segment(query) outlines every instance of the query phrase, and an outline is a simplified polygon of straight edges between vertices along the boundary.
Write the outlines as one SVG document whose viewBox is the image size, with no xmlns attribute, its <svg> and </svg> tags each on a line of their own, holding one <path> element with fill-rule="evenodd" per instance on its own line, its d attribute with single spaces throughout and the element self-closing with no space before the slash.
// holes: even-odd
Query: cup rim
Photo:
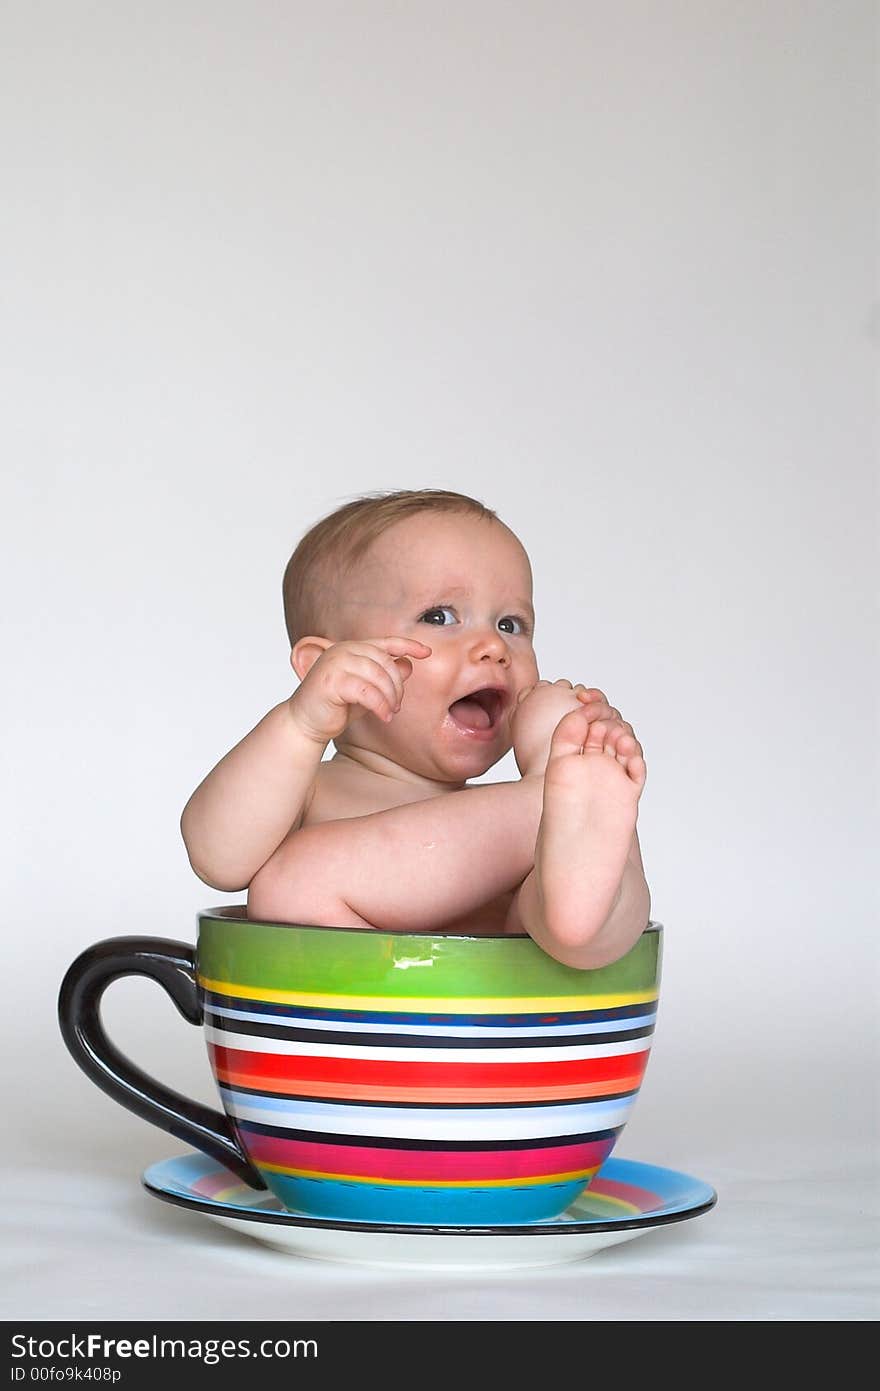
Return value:
<svg viewBox="0 0 880 1391">
<path fill-rule="evenodd" d="M 397 938 L 408 941 L 413 940 L 472 941 L 476 942 L 499 941 L 511 942 L 532 940 L 527 933 L 516 934 L 497 932 L 481 934 L 450 932 L 439 930 L 415 932 L 329 924 L 289 923 L 260 918 L 254 919 L 247 918 L 247 904 L 225 904 L 197 911 L 197 922 L 219 921 L 224 922 L 244 922 L 256 927 L 269 927 L 328 933 L 353 934 Z M 650 933 L 663 933 L 664 925 L 659 921 L 650 919 L 637 940 Z"/>
</svg>

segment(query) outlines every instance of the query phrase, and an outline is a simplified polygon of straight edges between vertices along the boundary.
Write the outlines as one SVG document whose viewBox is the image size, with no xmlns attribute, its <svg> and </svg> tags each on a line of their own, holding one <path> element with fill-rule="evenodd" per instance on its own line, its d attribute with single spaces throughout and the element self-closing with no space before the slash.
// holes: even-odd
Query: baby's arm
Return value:
<svg viewBox="0 0 880 1391">
<path fill-rule="evenodd" d="M 244 889 L 299 819 L 327 745 L 301 730 L 288 699 L 272 709 L 213 769 L 189 798 L 181 818 L 181 831 L 193 871 L 206 883 L 227 893 Z"/>
<path fill-rule="evenodd" d="M 480 785 L 364 816 L 313 824 L 291 833 L 250 883 L 247 912 L 251 918 L 342 926 L 366 926 L 393 931 L 428 931 L 439 929 L 519 885 L 532 867 L 543 796 L 543 778 L 525 777 L 520 782 Z"/>
<path fill-rule="evenodd" d="M 191 796 L 181 817 L 181 830 L 192 868 L 203 881 L 226 892 L 243 890 L 280 845 L 292 826 L 298 826 L 327 744 L 343 732 L 355 712 L 368 709 L 388 721 L 401 702 L 405 683 L 412 671 L 411 660 L 430 656 L 430 647 L 414 640 L 393 637 L 361 642 L 332 643 L 324 638 L 303 638 L 291 654 L 303 682 L 290 698 L 276 707 L 216 765 Z"/>
</svg>

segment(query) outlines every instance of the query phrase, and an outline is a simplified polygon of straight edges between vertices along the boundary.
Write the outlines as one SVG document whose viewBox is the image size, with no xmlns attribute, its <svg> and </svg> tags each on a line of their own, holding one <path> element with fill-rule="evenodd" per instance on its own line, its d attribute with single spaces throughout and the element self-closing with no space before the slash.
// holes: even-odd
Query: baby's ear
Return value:
<svg viewBox="0 0 880 1391">
<path fill-rule="evenodd" d="M 318 636 L 310 635 L 298 640 L 290 653 L 290 663 L 299 679 L 303 680 L 311 668 L 324 651 L 334 645 L 331 640 Z"/>
</svg>

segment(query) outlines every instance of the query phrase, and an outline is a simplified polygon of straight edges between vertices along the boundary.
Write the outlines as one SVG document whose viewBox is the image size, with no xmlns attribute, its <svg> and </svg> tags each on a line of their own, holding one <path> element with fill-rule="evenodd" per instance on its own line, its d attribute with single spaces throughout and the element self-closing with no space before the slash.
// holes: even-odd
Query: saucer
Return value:
<svg viewBox="0 0 880 1391">
<path fill-rule="evenodd" d="M 196 1152 L 155 1163 L 144 1172 L 142 1182 L 148 1192 L 161 1200 L 198 1212 L 273 1248 L 301 1257 L 359 1264 L 442 1269 L 504 1269 L 545 1266 L 581 1259 L 654 1229 L 703 1214 L 713 1207 L 718 1197 L 710 1184 L 684 1173 L 644 1163 L 612 1157 L 606 1161 L 586 1191 L 560 1217 L 551 1222 L 502 1226 L 423 1226 L 337 1221 L 302 1216 L 283 1208 L 274 1195 L 251 1188 L 219 1163 Z"/>
</svg>

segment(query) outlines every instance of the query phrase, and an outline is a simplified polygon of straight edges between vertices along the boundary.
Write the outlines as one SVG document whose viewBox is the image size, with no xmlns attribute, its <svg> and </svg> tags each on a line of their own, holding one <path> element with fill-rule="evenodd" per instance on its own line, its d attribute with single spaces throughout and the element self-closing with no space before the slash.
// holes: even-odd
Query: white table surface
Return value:
<svg viewBox="0 0 880 1391">
<path fill-rule="evenodd" d="M 274 1251 L 203 1216 L 159 1201 L 142 1190 L 139 1174 L 148 1163 L 186 1149 L 121 1112 L 119 1122 L 76 1146 L 67 1163 L 8 1172 L 4 1183 L 0 1243 L 5 1274 L 2 1316 L 9 1320 L 468 1320 L 870 1320 L 879 1314 L 876 1153 L 870 1142 L 850 1146 L 844 1159 L 832 1142 L 754 1138 L 738 1146 L 721 1132 L 698 1147 L 684 1133 L 679 1154 L 673 1135 L 648 1156 L 622 1136 L 617 1155 L 685 1170 L 712 1183 L 720 1197 L 714 1210 L 563 1266 L 496 1273 L 381 1269 L 306 1259 Z"/>
</svg>

